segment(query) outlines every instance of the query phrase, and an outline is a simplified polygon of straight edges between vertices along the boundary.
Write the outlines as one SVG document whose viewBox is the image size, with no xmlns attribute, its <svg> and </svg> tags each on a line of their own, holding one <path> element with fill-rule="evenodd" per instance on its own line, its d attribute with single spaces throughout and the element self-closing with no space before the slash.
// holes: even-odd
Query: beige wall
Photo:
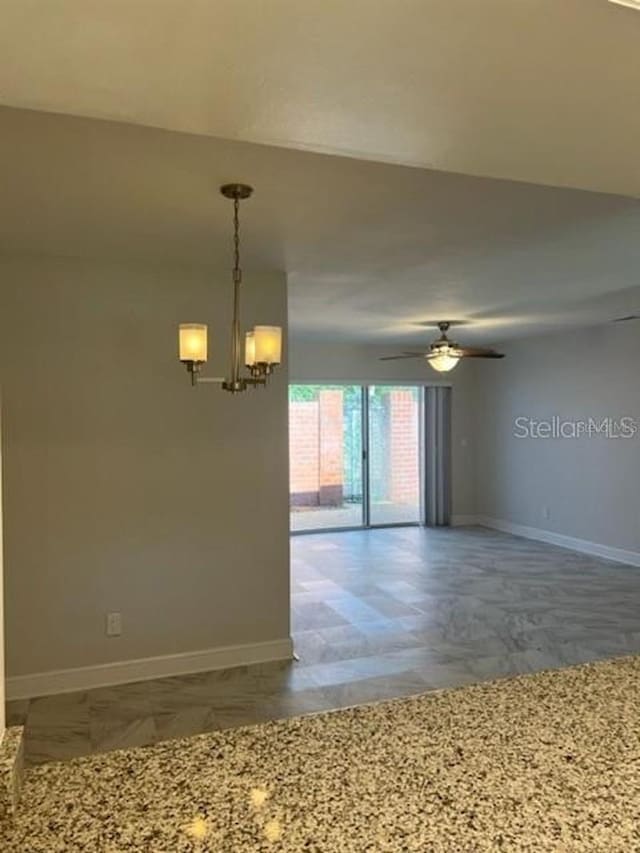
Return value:
<svg viewBox="0 0 640 853">
<path fill-rule="evenodd" d="M 0 260 L 0 374 L 4 405 L 4 464 L 7 655 L 9 676 L 285 638 L 289 632 L 289 584 L 287 490 L 287 373 L 282 368 L 269 388 L 233 397 L 214 387 L 191 388 L 176 355 L 176 323 L 203 319 L 210 323 L 211 372 L 219 376 L 226 369 L 230 294 L 228 276 L 186 269 L 169 270 L 58 259 L 9 257 Z M 247 272 L 245 291 L 245 326 L 261 321 L 286 326 L 286 287 L 283 275 L 257 275 Z M 118 639 L 105 636 L 105 613 L 122 611 L 125 631 Z"/>
<path fill-rule="evenodd" d="M 640 384 L 637 371 L 640 362 L 640 321 L 623 324 L 608 324 L 578 331 L 528 339 L 506 345 L 498 382 L 490 364 L 482 364 L 478 371 L 477 507 L 482 515 L 634 552 L 640 552 L 640 435 L 629 439 L 609 439 L 602 437 L 571 439 L 530 439 L 514 437 L 514 422 L 517 417 L 548 419 L 555 415 L 570 420 L 634 417 L 640 426 Z"/>
<path fill-rule="evenodd" d="M 432 384 L 443 382 L 453 386 L 452 409 L 452 422 L 453 516 L 475 515 L 475 463 L 474 452 L 475 412 L 475 364 L 467 362 L 460 363 L 454 371 L 442 378 L 421 360 L 379 361 L 381 356 L 396 354 L 403 348 L 383 346 L 306 341 L 294 338 L 290 343 L 290 381 L 299 383 L 330 382 L 364 383 L 391 382 L 414 384 Z"/>
</svg>

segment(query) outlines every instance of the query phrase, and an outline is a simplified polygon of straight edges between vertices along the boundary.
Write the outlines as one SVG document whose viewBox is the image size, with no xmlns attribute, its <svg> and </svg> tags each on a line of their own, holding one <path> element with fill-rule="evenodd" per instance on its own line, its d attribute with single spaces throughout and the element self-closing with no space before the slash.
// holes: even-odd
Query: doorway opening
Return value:
<svg viewBox="0 0 640 853">
<path fill-rule="evenodd" d="M 422 521 L 422 457 L 423 389 L 417 386 L 397 385 L 298 385 L 289 388 L 290 508 L 290 528 L 293 533 L 416 524 Z"/>
</svg>

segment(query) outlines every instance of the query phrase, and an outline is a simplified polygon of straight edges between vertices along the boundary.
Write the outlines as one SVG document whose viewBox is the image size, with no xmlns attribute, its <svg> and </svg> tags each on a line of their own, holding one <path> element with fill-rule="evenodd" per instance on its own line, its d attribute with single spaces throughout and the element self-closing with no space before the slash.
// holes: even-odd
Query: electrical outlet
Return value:
<svg viewBox="0 0 640 853">
<path fill-rule="evenodd" d="M 547 506 L 543 506 L 542 509 L 542 517 L 543 519 L 548 521 L 551 517 L 550 508 Z"/>
<path fill-rule="evenodd" d="M 106 614 L 106 634 L 111 637 L 120 636 L 122 633 L 122 614 L 119 612 L 111 612 Z"/>
</svg>

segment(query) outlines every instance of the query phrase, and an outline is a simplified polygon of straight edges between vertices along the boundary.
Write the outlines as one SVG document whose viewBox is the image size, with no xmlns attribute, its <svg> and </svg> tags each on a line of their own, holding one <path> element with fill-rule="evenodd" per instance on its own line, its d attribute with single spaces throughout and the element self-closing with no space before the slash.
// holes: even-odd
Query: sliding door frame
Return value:
<svg viewBox="0 0 640 853">
<path fill-rule="evenodd" d="M 371 528 L 370 519 L 371 514 L 370 497 L 370 435 L 369 410 L 369 385 L 361 385 L 362 427 L 362 444 L 361 448 L 362 468 L 363 499 L 362 506 L 362 523 L 361 528 L 367 529 Z"/>
<path fill-rule="evenodd" d="M 327 527 L 316 529 L 289 530 L 291 536 L 311 535 L 325 533 L 348 532 L 376 529 L 424 526 L 424 424 L 425 388 L 430 383 L 382 381 L 366 383 L 356 382 L 289 382 L 293 385 L 332 386 L 360 386 L 361 400 L 361 454 L 362 476 L 362 523 L 358 525 Z M 403 522 L 371 523 L 370 478 L 370 431 L 369 410 L 370 388 L 379 386 L 417 388 L 419 393 L 418 408 L 419 502 L 419 520 Z"/>
</svg>

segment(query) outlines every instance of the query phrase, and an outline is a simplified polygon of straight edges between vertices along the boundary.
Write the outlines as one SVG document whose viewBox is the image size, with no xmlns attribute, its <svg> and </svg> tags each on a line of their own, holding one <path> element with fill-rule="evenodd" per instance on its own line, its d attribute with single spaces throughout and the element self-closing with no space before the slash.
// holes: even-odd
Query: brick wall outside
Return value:
<svg viewBox="0 0 640 853">
<path fill-rule="evenodd" d="M 290 497 L 292 505 L 317 505 L 319 501 L 319 408 L 317 400 L 307 402 L 291 402 L 289 409 L 290 482 Z"/>
<path fill-rule="evenodd" d="M 417 499 L 419 487 L 419 472 L 418 453 L 419 449 L 418 404 L 415 393 L 411 390 L 393 390 L 388 394 L 389 418 L 389 447 L 390 461 L 389 468 L 390 476 L 389 499 L 395 503 L 412 503 Z"/>
<path fill-rule="evenodd" d="M 343 391 L 326 389 L 319 392 L 317 401 L 290 402 L 289 410 L 290 482 L 290 502 L 296 506 L 341 506 L 343 499 Z"/>
<path fill-rule="evenodd" d="M 340 506 L 343 501 L 343 483 L 344 471 L 343 448 L 343 392 L 339 390 L 321 390 L 319 394 L 319 434 L 320 456 L 319 489 L 319 504 L 325 506 Z"/>
</svg>

